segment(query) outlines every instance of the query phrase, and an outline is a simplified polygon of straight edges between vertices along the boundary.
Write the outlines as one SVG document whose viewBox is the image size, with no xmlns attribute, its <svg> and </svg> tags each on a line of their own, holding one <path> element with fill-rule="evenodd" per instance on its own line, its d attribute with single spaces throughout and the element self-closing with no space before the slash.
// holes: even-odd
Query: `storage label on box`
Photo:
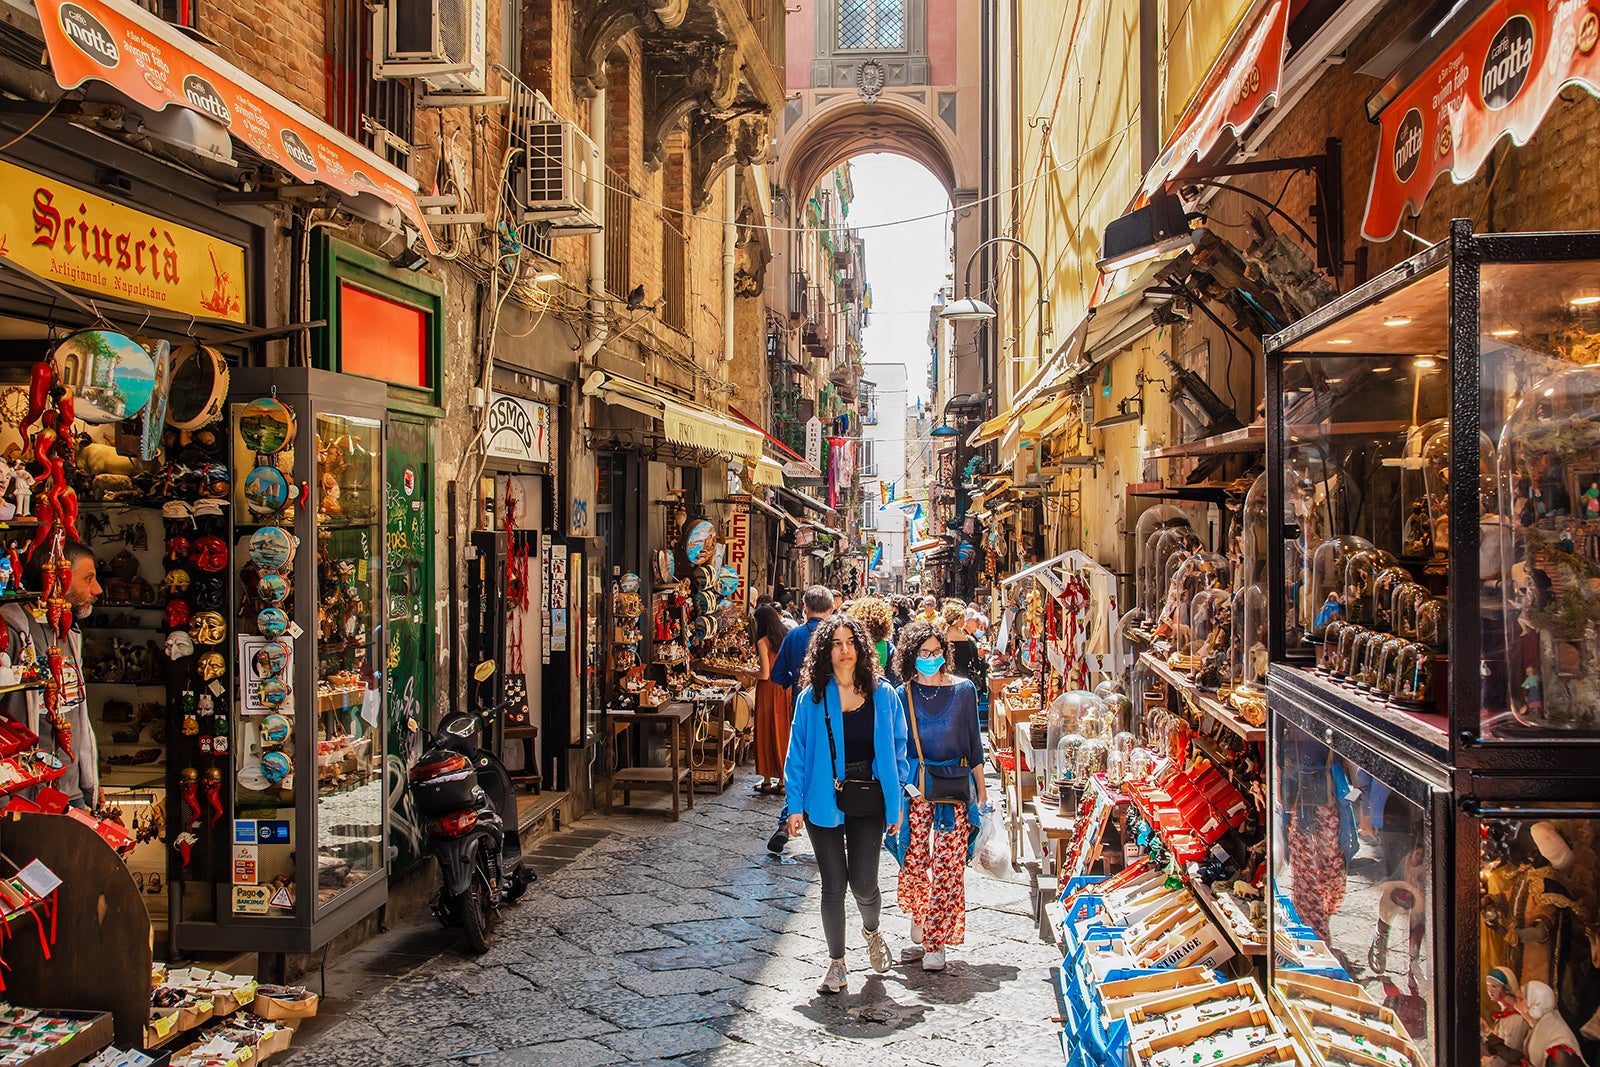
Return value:
<svg viewBox="0 0 1600 1067">
<path fill-rule="evenodd" d="M 238 914 L 267 914 L 271 887 L 257 884 L 258 885 L 233 885 L 233 911 Z"/>
</svg>

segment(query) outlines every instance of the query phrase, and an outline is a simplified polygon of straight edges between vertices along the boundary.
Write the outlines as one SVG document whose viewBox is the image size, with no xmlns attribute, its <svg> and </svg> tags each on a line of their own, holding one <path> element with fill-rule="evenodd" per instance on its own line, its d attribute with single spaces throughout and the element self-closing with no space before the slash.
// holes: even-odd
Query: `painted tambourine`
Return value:
<svg viewBox="0 0 1600 1067">
<path fill-rule="evenodd" d="M 293 762 L 287 754 L 280 751 L 274 751 L 263 754 L 260 763 L 261 775 L 270 783 L 276 785 L 284 782 L 293 774 Z"/>
<path fill-rule="evenodd" d="M 297 424 L 293 411 L 274 397 L 265 397 L 246 403 L 239 412 L 238 432 L 245 446 L 259 455 L 275 455 L 293 442 Z"/>
<path fill-rule="evenodd" d="M 291 534 L 279 527 L 268 526 L 257 530 L 251 537 L 248 543 L 249 558 L 263 574 L 285 570 L 294 554 L 296 541 Z"/>
<path fill-rule="evenodd" d="M 289 592 L 288 578 L 279 573 L 265 573 L 260 575 L 256 588 L 256 595 L 262 603 L 269 605 L 279 605 L 285 601 Z"/>
<path fill-rule="evenodd" d="M 282 609 L 275 607 L 263 608 L 257 617 L 258 632 L 263 636 L 270 638 L 276 638 L 287 632 L 289 621 L 288 616 Z"/>
<path fill-rule="evenodd" d="M 291 725 L 289 720 L 285 715 L 274 713 L 264 717 L 261 726 L 261 736 L 264 744 L 273 745 L 280 745 L 288 741 L 291 733 Z"/>
<path fill-rule="evenodd" d="M 93 424 L 113 423 L 139 415 L 148 404 L 156 386 L 156 363 L 150 352 L 131 337 L 111 330 L 92 329 L 74 332 L 63 339 L 51 354 L 57 383 L 70 389 L 74 395 L 76 415 L 82 421 Z"/>
<path fill-rule="evenodd" d="M 178 430 L 196 430 L 220 418 L 228 389 L 229 370 L 221 353 L 214 348 L 191 341 L 173 350 L 171 357 L 172 368 L 166 415 L 166 424 Z"/>
<path fill-rule="evenodd" d="M 705 558 L 715 544 L 715 526 L 711 522 L 701 519 L 691 524 L 684 535 L 683 552 L 692 565 L 710 561 Z"/>
<path fill-rule="evenodd" d="M 251 516 L 259 519 L 274 515 L 283 510 L 289 500 L 290 486 L 287 477 L 276 467 L 263 465 L 253 468 L 245 478 L 244 487 L 244 502 Z"/>
</svg>

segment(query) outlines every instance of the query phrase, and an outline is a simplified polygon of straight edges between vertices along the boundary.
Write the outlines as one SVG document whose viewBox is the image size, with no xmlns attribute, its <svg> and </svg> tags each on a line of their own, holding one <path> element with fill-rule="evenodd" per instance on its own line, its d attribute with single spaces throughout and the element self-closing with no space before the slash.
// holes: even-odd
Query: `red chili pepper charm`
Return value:
<svg viewBox="0 0 1600 1067">
<path fill-rule="evenodd" d="M 36 510 L 39 524 L 26 552 L 26 557 L 30 562 L 39 547 L 47 542 L 54 531 L 55 523 L 55 516 L 54 509 L 47 499 L 40 502 Z"/>
<path fill-rule="evenodd" d="M 77 522 L 79 511 L 79 501 L 75 489 L 67 484 L 61 497 L 60 506 L 60 524 L 70 536 L 72 540 L 81 540 L 77 528 Z"/>
<path fill-rule="evenodd" d="M 29 391 L 29 405 L 27 415 L 19 427 L 23 434 L 26 446 L 31 440 L 28 430 L 48 407 L 50 390 L 53 383 L 53 368 L 47 359 L 36 364 L 31 371 Z"/>
</svg>

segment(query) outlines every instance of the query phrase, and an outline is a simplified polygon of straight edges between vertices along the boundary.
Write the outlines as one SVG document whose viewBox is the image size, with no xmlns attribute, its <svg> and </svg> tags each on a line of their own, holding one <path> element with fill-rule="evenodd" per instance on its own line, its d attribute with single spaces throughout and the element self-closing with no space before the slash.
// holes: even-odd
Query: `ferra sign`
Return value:
<svg viewBox="0 0 1600 1067">
<path fill-rule="evenodd" d="M 547 404 L 495 392 L 487 414 L 486 436 L 487 440 L 486 453 L 490 456 L 528 462 L 548 463 L 550 459 L 550 439 L 552 431 L 551 409 Z"/>
</svg>

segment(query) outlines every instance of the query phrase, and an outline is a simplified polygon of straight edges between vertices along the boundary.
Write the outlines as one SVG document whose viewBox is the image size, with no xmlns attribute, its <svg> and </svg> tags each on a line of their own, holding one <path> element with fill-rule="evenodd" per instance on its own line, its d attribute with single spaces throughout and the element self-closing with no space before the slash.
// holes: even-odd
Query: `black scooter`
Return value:
<svg viewBox="0 0 1600 1067">
<path fill-rule="evenodd" d="M 474 715 L 456 711 L 445 718 L 408 778 L 413 798 L 424 825 L 426 847 L 438 860 L 442 885 L 432 910 L 445 926 L 461 926 L 474 953 L 487 952 L 500 905 L 517 901 L 537 876 L 522 860 L 514 787 L 506 768 L 494 752 L 480 744 L 480 737 L 507 705 L 499 704 Z"/>
</svg>

